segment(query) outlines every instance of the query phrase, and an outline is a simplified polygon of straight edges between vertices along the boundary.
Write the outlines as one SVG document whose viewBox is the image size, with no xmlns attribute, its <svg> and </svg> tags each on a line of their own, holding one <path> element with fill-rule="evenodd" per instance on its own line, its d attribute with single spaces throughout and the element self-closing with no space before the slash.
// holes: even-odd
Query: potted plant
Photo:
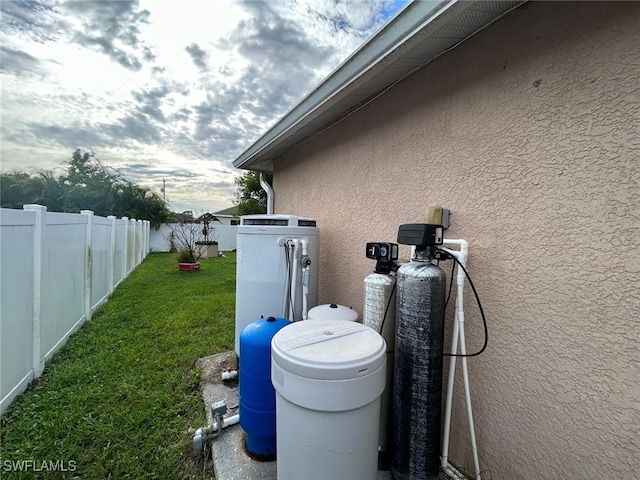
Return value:
<svg viewBox="0 0 640 480">
<path fill-rule="evenodd" d="M 200 266 L 199 258 L 196 252 L 192 250 L 188 249 L 181 249 L 183 250 L 178 250 L 177 254 L 178 262 L 178 266 L 179 270 L 199 270 Z"/>
<path fill-rule="evenodd" d="M 200 233 L 200 226 L 192 222 L 180 221 L 172 225 L 172 238 L 175 243 L 179 270 L 197 270 L 201 267 L 199 261 L 202 256 L 196 244 L 197 239 Z"/>
<path fill-rule="evenodd" d="M 201 258 L 219 257 L 218 246 L 218 242 L 214 238 L 215 229 L 209 227 L 209 221 L 206 217 L 202 222 L 203 226 L 202 229 L 202 233 L 204 240 L 199 240 L 195 242 L 200 254 Z M 213 239 L 209 239 L 210 235 L 211 235 Z"/>
</svg>

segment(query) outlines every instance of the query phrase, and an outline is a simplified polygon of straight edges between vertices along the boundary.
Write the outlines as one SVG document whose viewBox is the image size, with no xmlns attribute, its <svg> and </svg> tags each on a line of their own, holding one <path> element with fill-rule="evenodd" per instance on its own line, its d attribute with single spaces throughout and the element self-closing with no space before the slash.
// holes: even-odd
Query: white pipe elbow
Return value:
<svg viewBox="0 0 640 480">
<path fill-rule="evenodd" d="M 308 246 L 309 242 L 307 238 L 300 238 L 299 240 L 301 247 L 303 256 L 307 256 L 308 254 Z"/>
<path fill-rule="evenodd" d="M 267 214 L 273 214 L 273 203 L 274 205 L 273 196 L 273 190 L 266 180 L 264 173 L 260 173 L 259 180 L 262 187 L 265 191 L 267 195 Z"/>
</svg>

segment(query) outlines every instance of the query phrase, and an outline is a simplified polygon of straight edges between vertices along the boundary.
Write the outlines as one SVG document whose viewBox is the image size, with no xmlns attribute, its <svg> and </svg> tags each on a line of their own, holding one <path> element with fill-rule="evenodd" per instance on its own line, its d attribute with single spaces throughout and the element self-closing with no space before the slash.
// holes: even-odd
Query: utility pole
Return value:
<svg viewBox="0 0 640 480">
<path fill-rule="evenodd" d="M 166 202 L 166 184 L 164 176 L 163 178 L 163 185 L 161 189 L 161 190 L 163 197 L 163 202 L 167 203 Z"/>
</svg>

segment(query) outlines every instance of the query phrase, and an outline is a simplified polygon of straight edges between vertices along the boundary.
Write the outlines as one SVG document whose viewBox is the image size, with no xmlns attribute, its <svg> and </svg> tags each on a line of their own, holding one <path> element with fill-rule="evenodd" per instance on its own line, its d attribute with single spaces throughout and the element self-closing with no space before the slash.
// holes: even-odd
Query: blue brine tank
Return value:
<svg viewBox="0 0 640 480">
<path fill-rule="evenodd" d="M 271 382 L 271 339 L 282 328 L 290 324 L 289 320 L 282 318 L 269 317 L 266 319 L 262 318 L 246 326 L 240 335 L 239 342 L 239 370 L 240 424 L 246 434 L 246 448 L 249 453 L 263 459 L 269 459 L 274 457 L 276 453 L 276 408 L 275 391 Z"/>
</svg>

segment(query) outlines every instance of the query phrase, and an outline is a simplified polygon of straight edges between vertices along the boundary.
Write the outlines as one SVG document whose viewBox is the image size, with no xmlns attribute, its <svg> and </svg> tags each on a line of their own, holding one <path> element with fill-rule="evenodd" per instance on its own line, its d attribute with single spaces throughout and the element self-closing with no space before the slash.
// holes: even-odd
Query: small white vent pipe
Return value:
<svg viewBox="0 0 640 480">
<path fill-rule="evenodd" d="M 272 216 L 273 212 L 274 201 L 273 197 L 274 193 L 272 188 L 266 180 L 265 173 L 261 172 L 259 177 L 260 183 L 262 187 L 265 191 L 267 195 L 267 214 Z"/>
</svg>

